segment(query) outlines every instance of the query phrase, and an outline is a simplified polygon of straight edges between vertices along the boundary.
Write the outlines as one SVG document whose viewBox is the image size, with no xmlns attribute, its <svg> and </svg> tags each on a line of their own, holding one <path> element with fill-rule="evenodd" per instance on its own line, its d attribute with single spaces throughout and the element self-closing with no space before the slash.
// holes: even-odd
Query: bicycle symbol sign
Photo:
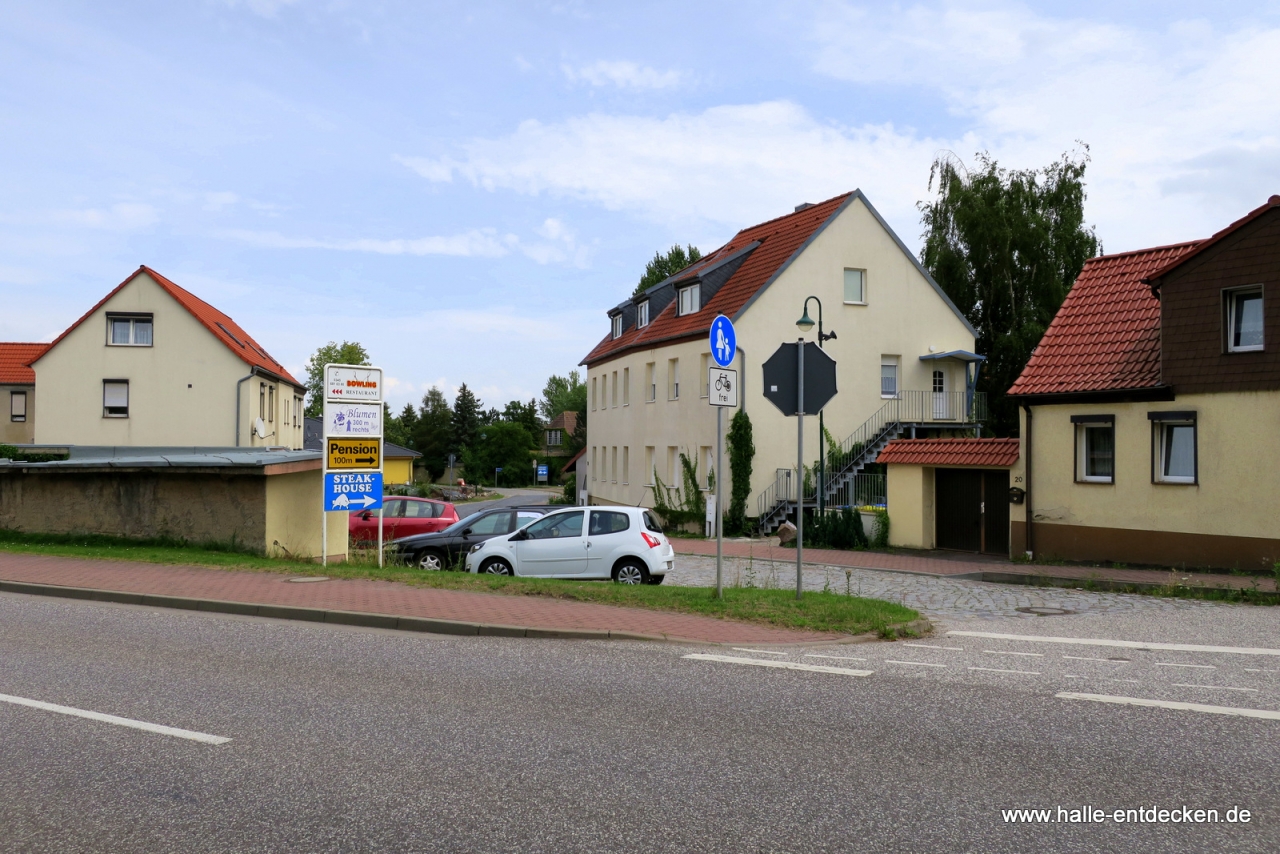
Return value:
<svg viewBox="0 0 1280 854">
<path fill-rule="evenodd" d="M 710 344 L 714 360 L 721 368 L 725 368 L 732 364 L 736 354 L 736 334 L 732 322 L 725 315 L 718 315 L 712 323 L 710 330 Z"/>
<path fill-rule="evenodd" d="M 708 376 L 709 402 L 712 406 L 737 407 L 738 403 L 738 395 L 736 385 L 737 371 L 714 367 L 710 367 Z"/>
</svg>

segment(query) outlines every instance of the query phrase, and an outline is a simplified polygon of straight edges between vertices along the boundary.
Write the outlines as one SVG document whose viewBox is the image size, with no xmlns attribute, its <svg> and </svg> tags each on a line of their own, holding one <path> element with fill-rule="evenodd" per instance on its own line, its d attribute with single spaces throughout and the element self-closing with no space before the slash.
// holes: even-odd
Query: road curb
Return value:
<svg viewBox="0 0 1280 854">
<path fill-rule="evenodd" d="M 1113 591 L 1126 592 L 1131 590 L 1144 591 L 1158 591 L 1171 589 L 1169 584 L 1145 581 L 1128 581 L 1103 577 L 1083 578 L 1032 573 L 994 572 L 983 572 L 980 579 L 987 582 L 1031 586 L 1049 586 L 1060 588 L 1092 589 L 1107 592 Z M 1244 593 L 1250 588 L 1179 584 L 1172 587 L 1192 593 Z M 1260 590 L 1252 593 L 1261 599 L 1280 600 L 1280 591 Z"/>
<path fill-rule="evenodd" d="M 23 594 L 248 616 L 435 634 L 543 639 L 624 640 L 720 646 L 732 646 L 746 641 L 720 642 L 666 635 L 612 630 L 518 626 L 326 609 L 147 594 L 49 584 L 0 580 L 0 591 Z M 873 633 L 841 637 L 824 641 L 752 642 L 760 645 L 779 646 L 814 646 L 859 643 L 878 640 Z M 907 624 L 913 626 L 927 619 Z"/>
</svg>

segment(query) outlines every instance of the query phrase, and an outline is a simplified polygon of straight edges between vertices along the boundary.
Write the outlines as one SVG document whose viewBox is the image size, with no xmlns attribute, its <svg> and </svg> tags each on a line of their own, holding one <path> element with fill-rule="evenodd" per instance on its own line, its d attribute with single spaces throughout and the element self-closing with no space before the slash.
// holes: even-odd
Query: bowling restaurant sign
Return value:
<svg viewBox="0 0 1280 854">
<path fill-rule="evenodd" d="M 383 402 L 383 386 L 382 369 L 373 367 L 329 365 L 325 367 L 325 399 L 329 401 Z"/>
</svg>

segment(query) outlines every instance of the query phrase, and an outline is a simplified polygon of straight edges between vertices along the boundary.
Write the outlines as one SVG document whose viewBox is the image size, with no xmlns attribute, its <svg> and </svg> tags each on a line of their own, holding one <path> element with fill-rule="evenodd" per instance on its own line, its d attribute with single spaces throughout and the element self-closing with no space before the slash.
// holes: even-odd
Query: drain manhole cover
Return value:
<svg viewBox="0 0 1280 854">
<path fill-rule="evenodd" d="M 1048 616 L 1069 615 L 1075 613 L 1071 610 L 1046 606 L 1032 606 L 1030 607 L 1022 607 L 1015 609 L 1019 612 L 1031 614 L 1039 616 Z"/>
<path fill-rule="evenodd" d="M 329 577 L 323 576 L 318 576 L 316 577 L 309 577 L 293 578 L 287 579 L 288 582 L 295 583 L 304 583 L 321 582 L 329 580 Z"/>
</svg>

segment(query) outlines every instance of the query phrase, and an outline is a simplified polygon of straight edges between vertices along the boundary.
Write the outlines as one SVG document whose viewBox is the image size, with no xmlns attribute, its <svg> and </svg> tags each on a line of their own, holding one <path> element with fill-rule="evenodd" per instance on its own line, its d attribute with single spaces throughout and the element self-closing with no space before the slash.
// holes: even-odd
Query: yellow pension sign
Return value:
<svg viewBox="0 0 1280 854">
<path fill-rule="evenodd" d="M 328 470 L 380 470 L 382 463 L 382 442 L 380 438 L 367 439 L 329 438 L 326 442 L 327 466 Z"/>
</svg>

